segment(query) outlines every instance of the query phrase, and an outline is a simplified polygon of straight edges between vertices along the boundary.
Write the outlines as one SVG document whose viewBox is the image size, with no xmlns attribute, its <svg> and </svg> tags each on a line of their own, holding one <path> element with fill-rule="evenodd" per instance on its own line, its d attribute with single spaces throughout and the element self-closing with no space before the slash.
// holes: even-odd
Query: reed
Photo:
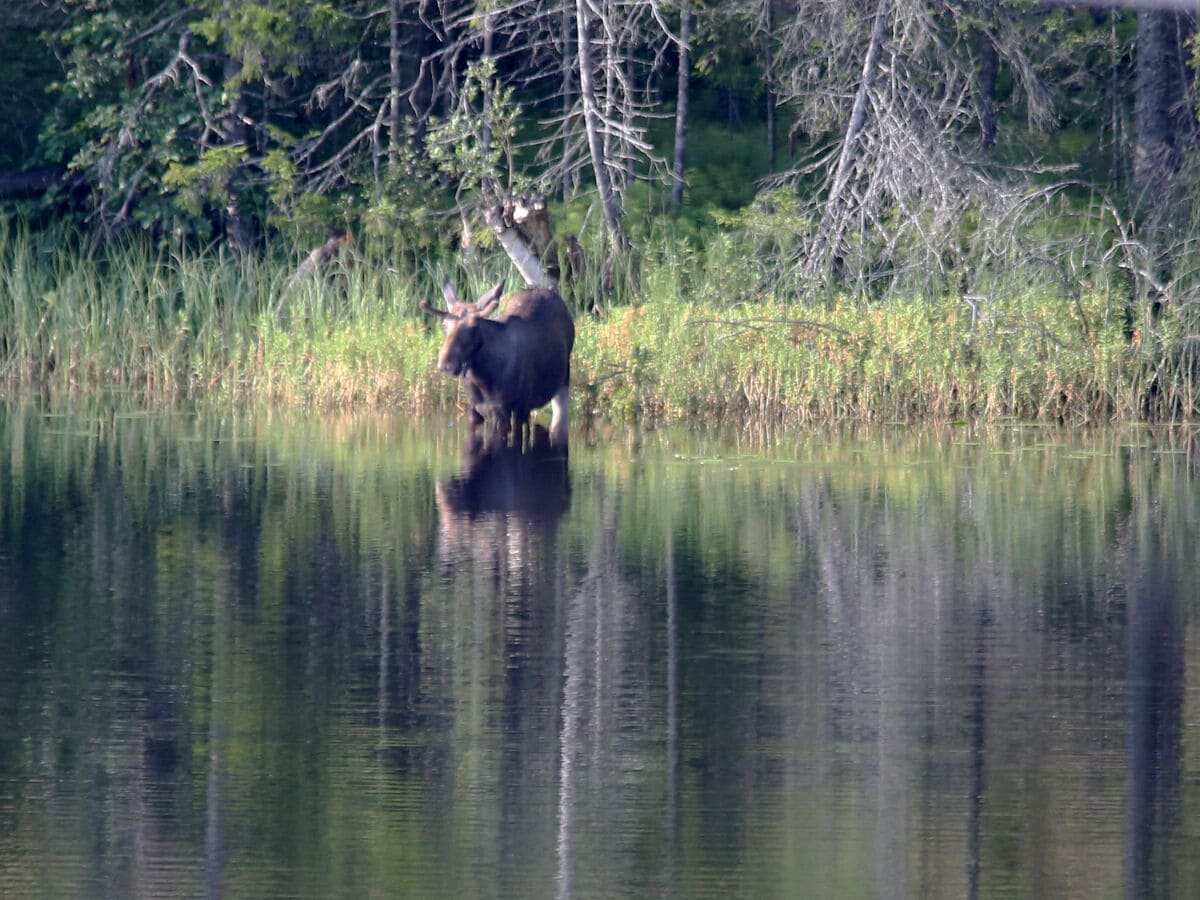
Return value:
<svg viewBox="0 0 1200 900">
<path fill-rule="evenodd" d="M 244 358 L 245 341 L 254 328 L 267 295 L 260 264 L 251 259 L 234 259 L 222 254 L 204 257 L 174 253 L 154 254 L 143 245 L 130 244 L 101 253 L 44 235 L 35 236 L 0 230 L 0 375 L 11 388 L 32 388 L 65 393 L 106 391 L 135 392 L 152 399 L 166 399 L 212 389 Z"/>
</svg>

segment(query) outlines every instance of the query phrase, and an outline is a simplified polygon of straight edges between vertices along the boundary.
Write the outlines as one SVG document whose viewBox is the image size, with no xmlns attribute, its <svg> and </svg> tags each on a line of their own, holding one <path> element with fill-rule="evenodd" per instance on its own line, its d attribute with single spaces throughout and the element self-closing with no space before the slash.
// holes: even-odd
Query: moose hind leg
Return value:
<svg viewBox="0 0 1200 900">
<path fill-rule="evenodd" d="M 550 430 L 551 441 L 555 444 L 565 444 L 567 439 L 569 412 L 569 385 L 564 384 L 551 399 L 551 408 L 552 414 Z"/>
</svg>

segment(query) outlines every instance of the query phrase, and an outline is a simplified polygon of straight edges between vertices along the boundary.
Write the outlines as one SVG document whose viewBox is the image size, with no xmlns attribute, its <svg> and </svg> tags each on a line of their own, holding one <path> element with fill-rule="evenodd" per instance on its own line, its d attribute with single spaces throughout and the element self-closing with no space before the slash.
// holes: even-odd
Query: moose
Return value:
<svg viewBox="0 0 1200 900">
<path fill-rule="evenodd" d="M 490 422 L 498 436 L 506 441 L 514 421 L 523 435 L 528 432 L 531 412 L 550 402 L 552 411 L 550 438 L 556 444 L 566 443 L 569 409 L 569 365 L 575 337 L 574 321 L 559 293 L 541 288 L 522 289 L 509 299 L 505 314 L 495 319 L 486 318 L 498 305 L 503 289 L 503 281 L 489 290 L 474 303 L 462 302 L 447 279 L 441 289 L 448 308 L 439 310 L 423 299 L 420 305 L 424 311 L 440 318 L 445 338 L 438 357 L 438 370 L 465 378 L 473 429 Z"/>
</svg>

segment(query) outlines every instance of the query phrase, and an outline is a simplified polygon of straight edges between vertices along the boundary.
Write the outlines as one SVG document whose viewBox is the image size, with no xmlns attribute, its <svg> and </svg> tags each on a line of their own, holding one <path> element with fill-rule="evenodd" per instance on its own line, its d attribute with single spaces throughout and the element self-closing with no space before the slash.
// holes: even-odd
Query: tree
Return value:
<svg viewBox="0 0 1200 900">
<path fill-rule="evenodd" d="M 134 220 L 136 199 L 160 179 L 175 151 L 173 146 L 179 132 L 196 135 L 177 88 L 197 79 L 197 87 L 210 84 L 191 52 L 191 33 L 175 30 L 191 12 L 180 4 L 152 18 L 135 2 L 113 2 L 94 9 L 79 0 L 63 0 L 61 26 L 52 32 L 52 45 L 64 71 L 57 86 L 58 102 L 42 135 L 41 146 L 49 158 L 64 161 L 87 182 L 93 199 L 86 220 L 106 232 L 116 231 Z M 152 211 L 142 221 L 155 217 Z"/>
<path fill-rule="evenodd" d="M 618 257 L 630 249 L 623 216 L 623 194 L 632 173 L 666 173 L 645 134 L 656 104 L 649 86 L 659 60 L 674 35 L 660 25 L 655 2 L 618 3 L 611 0 L 532 0 L 526 3 L 503 6 L 480 2 L 470 20 L 491 48 L 497 86 L 516 91 L 523 118 L 524 153 L 507 155 L 508 168 L 492 179 L 501 189 L 481 198 L 477 205 L 492 211 L 497 201 L 512 201 L 529 186 L 547 195 L 561 189 L 566 197 L 587 181 L 594 185 L 607 244 Z M 452 77 L 445 95 L 452 106 L 468 82 Z M 459 201 L 470 196 L 459 184 Z"/>
<path fill-rule="evenodd" d="M 1011 102 L 1024 101 L 1029 120 L 1037 128 L 1051 120 L 1038 70 L 1025 58 L 1029 21 L 1014 19 L 997 6 L 982 30 L 976 5 L 945 2 L 931 5 L 913 0 L 878 0 L 864 16 L 860 4 L 834 0 L 809 6 L 773 26 L 777 40 L 774 61 L 781 101 L 790 108 L 795 128 L 808 139 L 797 164 L 771 182 L 806 199 L 792 226 L 796 231 L 788 261 L 803 284 L 820 285 L 841 277 L 863 286 L 900 281 L 907 272 L 924 279 L 945 279 L 958 265 L 961 239 L 969 221 L 993 218 L 1020 193 L 1021 179 L 986 166 L 981 151 L 981 81 L 976 63 L 981 39 L 987 41 L 1013 80 Z"/>
<path fill-rule="evenodd" d="M 977 20 L 970 24 L 970 47 L 974 62 L 976 85 L 974 93 L 979 131 L 980 149 L 985 153 L 991 152 L 995 146 L 999 130 L 997 92 L 999 73 L 999 55 L 992 37 L 997 21 L 996 7 L 994 2 L 981 3 Z"/>
<path fill-rule="evenodd" d="M 67 160 L 89 183 L 93 199 L 88 221 L 109 233 L 136 224 L 155 229 L 169 222 L 201 237 L 215 226 L 243 245 L 273 209 L 281 222 L 327 226 L 332 207 L 311 200 L 338 192 L 382 198 L 384 179 L 409 167 L 406 136 L 427 121 L 444 65 L 457 66 L 457 41 L 449 53 L 415 56 L 430 26 L 420 20 L 420 0 L 391 0 L 382 11 L 362 0 L 337 5 L 290 0 L 232 4 L 217 0 L 175 0 L 153 7 L 130 0 L 63 0 L 64 25 L 49 36 L 63 66 L 54 121 L 42 144 L 48 154 Z M 405 99 L 412 110 L 412 130 L 404 120 Z"/>
<path fill-rule="evenodd" d="M 763 52 L 766 88 L 766 107 L 768 160 L 767 167 L 769 176 L 775 176 L 777 169 L 777 92 L 775 84 L 774 58 L 775 20 L 774 0 L 763 0 L 763 31 L 761 43 Z"/>
<path fill-rule="evenodd" d="M 272 228 L 313 235 L 352 224 L 429 236 L 460 215 L 473 221 L 530 193 L 596 199 L 597 221 L 614 256 L 630 250 L 625 195 L 637 179 L 668 185 L 673 207 L 680 208 L 695 152 L 695 116 L 709 114 L 703 92 L 720 94 L 728 127 L 738 127 L 747 97 L 766 102 L 768 188 L 749 215 L 763 214 L 787 277 L 802 284 L 892 285 L 911 275 L 945 283 L 983 243 L 979 237 L 1048 173 L 1073 166 L 1072 178 L 1129 194 L 1121 214 L 1136 209 L 1140 237 L 1178 220 L 1188 182 L 1193 106 L 1187 55 L 1194 18 L 1177 10 L 1126 11 L 1030 4 L 1026 1 L 819 0 L 803 4 L 764 0 L 521 0 L 346 0 L 337 4 L 302 0 L 168 0 L 151 6 L 130 0 L 14 0 L 14 52 L 0 64 L 19 83 L 34 40 L 17 13 L 36 12 L 61 71 L 37 151 L 45 162 L 67 164 L 90 193 L 85 222 L 108 234 L 131 228 L 253 246 Z M 651 126 L 669 96 L 675 97 L 673 158 L 662 159 L 648 135 L 671 133 Z M 775 131 L 785 121 L 798 150 L 779 172 Z M 19 120 L 34 114 L 32 94 L 18 90 L 6 109 Z M 10 160 L 28 156 L 30 141 L 16 133 L 0 144 Z M 0 189 L 35 190 L 53 176 L 23 174 Z M 1025 172 L 1011 164 L 1031 143 L 1040 145 Z M 1073 130 L 1057 147 L 1037 133 Z M 493 68 L 482 93 L 477 68 L 486 58 Z M 511 123 L 491 104 L 502 100 L 520 119 Z"/>
<path fill-rule="evenodd" d="M 514 90 L 525 115 L 520 158 L 508 158 L 507 187 L 522 179 L 547 191 L 594 182 L 610 244 L 621 252 L 629 246 L 622 219 L 623 193 L 630 178 L 667 175 L 645 134 L 656 104 L 654 80 L 671 37 L 659 24 L 656 1 L 535 0 L 509 5 L 487 0 L 392 0 L 382 4 L 351 0 L 337 4 L 282 0 L 230 3 L 223 0 L 170 0 L 152 7 L 129 0 L 62 0 L 48 39 L 62 65 L 52 120 L 40 146 L 48 157 L 66 162 L 91 191 L 86 223 L 107 234 L 137 227 L 205 239 L 220 234 L 247 248 L 266 225 L 322 231 L 355 208 L 372 227 L 389 228 L 408 221 L 423 223 L 432 202 L 446 211 L 442 175 L 430 167 L 425 139 L 431 125 L 459 109 L 472 64 L 485 56 L 494 58 L 497 85 Z"/>
</svg>

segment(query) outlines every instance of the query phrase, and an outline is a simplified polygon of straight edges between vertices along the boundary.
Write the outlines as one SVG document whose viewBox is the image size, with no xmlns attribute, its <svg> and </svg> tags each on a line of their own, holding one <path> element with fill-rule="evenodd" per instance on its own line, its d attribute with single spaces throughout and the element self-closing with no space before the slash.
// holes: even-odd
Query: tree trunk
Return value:
<svg viewBox="0 0 1200 900">
<path fill-rule="evenodd" d="M 572 42 L 570 25 L 572 12 L 569 5 L 564 4 L 561 12 L 562 58 L 563 79 L 562 88 L 562 118 L 564 125 L 562 133 L 562 154 L 563 176 L 562 180 L 563 202 L 570 200 L 576 193 L 578 186 L 578 180 L 576 170 L 569 162 L 575 151 L 570 130 L 566 125 L 570 118 L 574 104 L 573 65 Z"/>
<path fill-rule="evenodd" d="M 485 220 L 496 236 L 505 252 L 529 287 L 556 288 L 556 283 L 549 276 L 540 261 L 535 251 L 508 219 L 503 207 L 496 205 L 485 210 Z"/>
<path fill-rule="evenodd" d="M 773 0 L 764 0 L 764 28 L 763 55 L 766 80 L 766 118 L 768 157 L 768 175 L 776 175 L 777 165 L 776 147 L 777 139 L 777 95 L 773 59 L 774 19 Z"/>
<path fill-rule="evenodd" d="M 623 171 L 624 179 L 619 190 L 623 194 L 636 179 L 636 169 L 634 151 L 630 143 L 629 136 L 634 129 L 633 96 L 626 96 L 621 104 L 622 126 L 620 144 L 621 151 L 624 161 Z M 623 63 L 625 72 L 624 83 L 626 91 L 631 95 L 634 93 L 635 77 L 632 51 L 625 54 Z M 646 92 L 650 90 L 647 85 Z"/>
<path fill-rule="evenodd" d="M 595 91 L 593 46 L 590 31 L 589 0 L 576 0 L 576 12 L 579 70 L 579 83 L 585 127 L 594 174 L 608 237 L 619 253 L 627 252 L 629 245 L 622 219 L 622 212 L 613 187 L 604 148 L 603 129 Z"/>
<path fill-rule="evenodd" d="M 246 187 L 243 169 L 241 164 L 230 173 L 226 183 L 227 203 L 223 218 L 226 237 L 235 249 L 244 253 L 250 252 L 255 246 L 258 234 L 257 221 L 246 209 Z M 230 146 L 245 146 L 248 158 L 254 155 L 254 135 L 249 116 L 249 99 L 245 84 L 236 88 L 236 95 L 229 112 L 225 119 L 226 139 Z M 234 60 L 227 60 L 225 68 L 225 79 L 227 83 L 241 70 L 240 63 Z"/>
<path fill-rule="evenodd" d="M 492 147 L 491 109 L 491 96 L 490 91 L 484 90 L 483 95 L 482 145 L 485 155 Z M 483 58 L 488 59 L 493 56 L 494 42 L 494 30 L 493 15 L 490 10 L 485 10 L 483 14 L 482 33 L 482 52 Z"/>
<path fill-rule="evenodd" d="M 999 69 L 998 53 L 992 38 L 986 29 L 973 27 L 971 37 L 976 51 L 975 72 L 976 103 L 980 134 L 980 148 L 985 154 L 994 148 L 998 133 L 998 118 L 996 94 Z M 988 2 L 982 14 L 990 24 L 994 14 L 992 4 Z"/>
<path fill-rule="evenodd" d="M 843 198 L 854 166 L 859 138 L 866 124 L 868 95 L 878 64 L 890 14 L 890 0 L 879 0 L 876 10 L 871 35 L 864 61 L 861 79 L 857 89 L 835 172 L 817 236 L 817 250 L 810 259 L 809 267 L 824 265 L 826 256 L 840 244 L 845 228 L 843 217 Z"/>
<path fill-rule="evenodd" d="M 1184 61 L 1181 34 L 1188 17 L 1163 9 L 1145 9 L 1138 12 L 1137 50 L 1135 98 L 1135 141 L 1132 180 L 1133 209 L 1137 218 L 1144 221 L 1156 219 L 1169 203 L 1170 191 L 1163 188 L 1170 186 L 1179 169 L 1187 111 L 1184 102 Z"/>
<path fill-rule="evenodd" d="M 683 199 L 688 130 L 690 62 L 691 9 L 687 0 L 680 2 L 680 16 L 678 56 L 677 91 L 672 179 L 671 207 L 676 211 L 680 209 Z"/>
<path fill-rule="evenodd" d="M 389 0 L 389 23 L 390 27 L 389 42 L 389 158 L 391 165 L 395 166 L 398 161 L 402 123 L 401 106 L 401 62 L 402 58 L 401 7 L 401 0 Z"/>
</svg>

